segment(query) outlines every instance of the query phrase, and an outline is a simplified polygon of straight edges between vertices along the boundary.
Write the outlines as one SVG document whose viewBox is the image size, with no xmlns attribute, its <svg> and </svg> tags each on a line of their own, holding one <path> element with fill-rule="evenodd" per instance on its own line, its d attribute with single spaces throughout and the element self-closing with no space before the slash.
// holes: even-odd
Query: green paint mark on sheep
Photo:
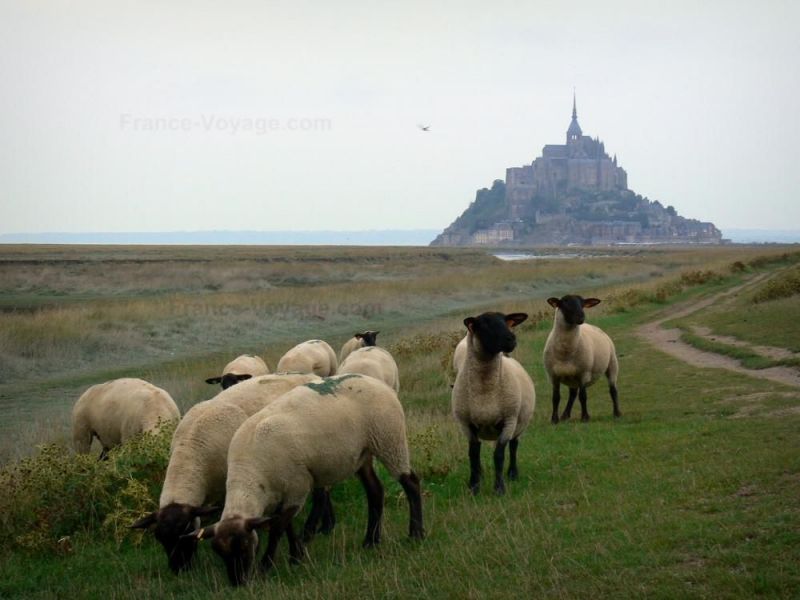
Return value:
<svg viewBox="0 0 800 600">
<path fill-rule="evenodd" d="M 333 378 L 324 378 L 322 382 L 318 383 L 309 383 L 305 385 L 320 395 L 335 395 L 335 391 L 338 386 L 347 379 L 352 378 L 360 378 L 361 376 L 357 374 L 348 374 Z"/>
</svg>

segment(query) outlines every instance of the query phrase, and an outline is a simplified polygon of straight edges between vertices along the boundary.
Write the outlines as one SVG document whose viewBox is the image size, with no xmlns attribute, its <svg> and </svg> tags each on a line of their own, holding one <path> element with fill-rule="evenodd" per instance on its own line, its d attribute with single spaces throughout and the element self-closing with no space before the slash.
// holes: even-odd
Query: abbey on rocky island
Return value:
<svg viewBox="0 0 800 600">
<path fill-rule="evenodd" d="M 602 245 L 625 243 L 696 243 L 715 244 L 721 242 L 721 233 L 713 224 L 679 216 L 673 208 L 640 196 L 627 188 L 627 172 L 618 165 L 616 156 L 610 157 L 599 139 L 584 135 L 578 122 L 576 100 L 573 95 L 572 118 L 566 133 L 565 144 L 546 144 L 540 156 L 529 165 L 507 168 L 505 181 L 496 180 L 491 188 L 479 190 L 475 200 L 460 217 L 433 241 L 431 245 L 556 245 L 569 244 Z"/>
</svg>

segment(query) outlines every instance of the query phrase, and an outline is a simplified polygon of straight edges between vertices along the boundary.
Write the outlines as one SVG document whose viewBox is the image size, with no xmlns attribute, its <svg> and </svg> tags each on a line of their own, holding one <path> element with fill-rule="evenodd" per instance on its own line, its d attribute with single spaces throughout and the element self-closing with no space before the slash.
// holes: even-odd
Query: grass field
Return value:
<svg viewBox="0 0 800 600">
<path fill-rule="evenodd" d="M 289 567 L 283 545 L 278 570 L 243 590 L 230 590 L 222 566 L 210 548 L 202 548 L 194 572 L 176 578 L 168 571 L 162 549 L 150 538 L 135 534 L 117 539 L 112 529 L 91 517 L 53 539 L 19 540 L 20 527 L 48 532 L 47 514 L 68 491 L 56 489 L 37 506 L 13 506 L 14 489 L 0 489 L 0 597 L 60 598 L 225 597 L 570 597 L 797 597 L 800 593 L 800 389 L 717 369 L 698 369 L 662 354 L 634 333 L 671 303 L 705 298 L 756 276 L 777 277 L 799 259 L 796 249 L 735 247 L 604 252 L 578 260 L 543 260 L 503 263 L 474 250 L 302 248 L 105 248 L 11 247 L 0 250 L 0 405 L 4 414 L 2 456 L 7 472 L 39 442 L 65 444 L 69 407 L 88 384 L 122 375 L 143 376 L 171 392 L 183 410 L 214 393 L 202 380 L 240 352 L 258 352 L 273 366 L 283 351 L 300 340 L 320 336 L 337 346 L 358 328 L 380 328 L 379 342 L 393 351 L 399 365 L 414 465 L 423 478 L 427 540 L 417 544 L 406 540 L 407 511 L 399 486 L 381 473 L 387 489 L 383 545 L 373 552 L 359 548 L 367 516 L 363 492 L 355 479 L 335 488 L 333 498 L 339 520 L 334 534 L 313 540 L 306 563 Z M 516 356 L 534 377 L 538 399 L 534 422 L 520 443 L 520 479 L 503 498 L 494 497 L 487 483 L 476 499 L 467 493 L 467 445 L 449 414 L 449 356 L 462 331 L 462 318 L 489 309 L 529 312 L 531 319 L 519 329 Z M 612 420 L 610 401 L 602 384 L 589 390 L 591 422 L 549 425 L 550 389 L 541 366 L 541 352 L 553 318 L 544 299 L 571 291 L 605 300 L 587 316 L 613 336 L 619 352 L 621 420 Z M 713 305 L 678 322 L 683 329 L 701 325 L 718 334 L 792 350 L 800 337 L 795 296 L 752 304 L 749 291 L 725 306 Z M 129 456 L 87 467 L 94 473 L 131 464 Z M 491 453 L 484 447 L 484 468 L 490 473 Z M 11 521 L 9 515 L 24 515 L 30 522 Z M 73 460 L 60 451 L 62 467 Z"/>
</svg>

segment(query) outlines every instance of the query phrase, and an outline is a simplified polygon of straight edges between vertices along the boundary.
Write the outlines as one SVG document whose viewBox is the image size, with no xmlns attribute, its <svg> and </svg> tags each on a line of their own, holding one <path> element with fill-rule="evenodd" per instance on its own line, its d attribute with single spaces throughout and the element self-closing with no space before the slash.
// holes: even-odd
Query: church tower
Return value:
<svg viewBox="0 0 800 600">
<path fill-rule="evenodd" d="M 576 101 L 575 92 L 573 92 L 573 104 L 572 119 L 566 134 L 566 142 L 569 144 L 579 141 L 582 135 L 582 131 L 577 120 Z"/>
</svg>

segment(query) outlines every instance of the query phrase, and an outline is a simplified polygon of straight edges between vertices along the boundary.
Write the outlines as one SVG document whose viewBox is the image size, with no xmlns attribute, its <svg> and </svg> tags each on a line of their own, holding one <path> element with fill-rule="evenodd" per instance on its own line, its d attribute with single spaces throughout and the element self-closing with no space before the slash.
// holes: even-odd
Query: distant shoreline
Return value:
<svg viewBox="0 0 800 600">
<path fill-rule="evenodd" d="M 406 230 L 315 231 L 213 231 L 161 232 L 80 232 L 10 233 L 0 234 L 0 244 L 132 245 L 327 245 L 380 246 L 427 246 L 441 231 L 437 229 Z M 738 244 L 785 244 L 800 243 L 800 230 L 734 229 L 727 229 L 722 231 L 724 238 Z"/>
</svg>

